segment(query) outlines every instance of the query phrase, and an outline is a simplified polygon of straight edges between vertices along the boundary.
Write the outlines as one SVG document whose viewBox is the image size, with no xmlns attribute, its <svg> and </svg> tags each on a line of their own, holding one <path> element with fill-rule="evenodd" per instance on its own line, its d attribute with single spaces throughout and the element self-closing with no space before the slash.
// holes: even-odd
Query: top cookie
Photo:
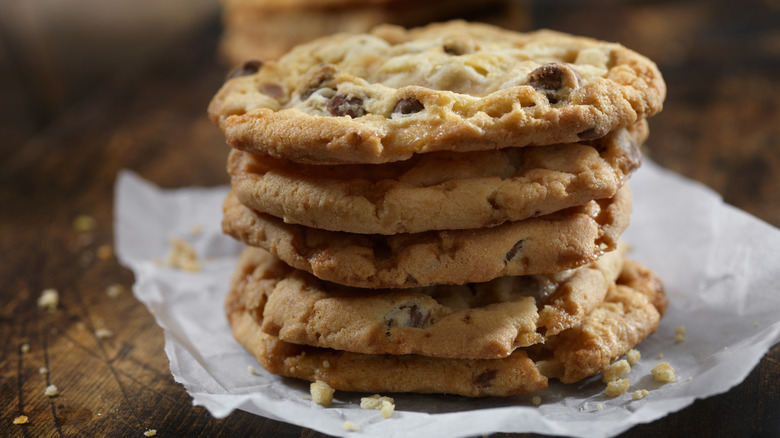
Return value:
<svg viewBox="0 0 780 438">
<path fill-rule="evenodd" d="M 248 63 L 223 85 L 209 105 L 209 116 L 223 131 L 230 147 L 305 163 L 327 164 L 350 163 L 379 163 L 403 160 L 415 154 L 441 150 L 465 151 L 566 143 L 598 138 L 661 111 L 666 86 L 654 62 L 618 44 L 544 30 L 521 34 L 488 25 L 455 21 L 409 30 L 393 26 L 381 26 L 364 35 L 337 34 L 297 47 L 276 62 Z"/>
</svg>

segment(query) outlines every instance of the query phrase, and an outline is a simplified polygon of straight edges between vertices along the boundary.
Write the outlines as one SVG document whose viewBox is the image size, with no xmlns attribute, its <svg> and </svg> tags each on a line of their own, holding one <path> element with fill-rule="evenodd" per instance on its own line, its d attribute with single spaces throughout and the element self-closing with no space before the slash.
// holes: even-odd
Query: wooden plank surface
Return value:
<svg viewBox="0 0 780 438">
<path fill-rule="evenodd" d="M 204 409 L 192 407 L 190 398 L 169 373 L 162 332 L 146 309 L 129 292 L 133 276 L 100 247 L 113 245 L 113 186 L 117 172 L 125 167 L 164 187 L 209 186 L 227 183 L 224 166 L 227 151 L 220 134 L 205 117 L 206 104 L 222 81 L 224 70 L 213 57 L 220 28 L 215 20 L 175 46 L 168 56 L 137 75 L 124 77 L 61 116 L 57 122 L 22 144 L 3 144 L 0 166 L 0 397 L 0 437 L 143 436 L 144 430 L 155 429 L 158 436 L 228 437 L 241 436 L 323 436 L 319 433 L 240 412 L 216 421 Z M 588 2 L 588 7 L 567 1 L 535 4 L 534 24 L 618 41 L 657 58 L 670 88 L 664 112 L 652 119 L 647 154 L 660 164 L 711 186 L 730 203 L 780 227 L 780 84 L 780 14 L 774 2 L 751 1 L 737 5 L 699 1 L 618 3 L 608 1 Z M 780 347 L 774 346 L 743 383 L 727 393 L 699 401 L 680 412 L 627 432 L 628 436 L 780 436 Z M 44 288 L 57 288 L 61 304 L 54 313 L 38 308 L 36 301 Z M 77 231 L 72 223 L 80 214 L 95 218 L 93 231 Z M 50 399 L 43 393 L 49 384 L 57 385 L 59 396 Z M 105 290 L 116 283 L 125 289 L 113 298 Z M 14 417 L 28 415 L 29 425 L 12 425 Z M 114 332 L 105 339 L 95 333 L 103 327 Z"/>
</svg>

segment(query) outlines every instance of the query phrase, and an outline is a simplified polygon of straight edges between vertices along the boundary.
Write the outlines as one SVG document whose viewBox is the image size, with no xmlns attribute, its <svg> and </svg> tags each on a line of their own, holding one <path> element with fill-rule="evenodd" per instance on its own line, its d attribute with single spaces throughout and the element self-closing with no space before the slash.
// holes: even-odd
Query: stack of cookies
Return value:
<svg viewBox="0 0 780 438">
<path fill-rule="evenodd" d="M 388 23 L 406 26 L 418 26 L 434 21 L 465 16 L 476 16 L 480 19 L 515 27 L 524 25 L 527 16 L 523 2 L 508 0 L 430 0 L 423 2 L 407 0 L 221 0 L 223 33 L 220 43 L 220 58 L 230 65 L 238 65 L 249 59 L 269 60 L 278 58 L 294 46 L 320 37 L 338 32 L 363 33 L 380 24 Z"/>
<path fill-rule="evenodd" d="M 247 244 L 232 281 L 225 308 L 235 336 L 270 373 L 325 383 L 347 391 L 445 393 L 473 396 L 508 395 L 542 390 L 552 378 L 568 384 L 598 373 L 654 331 L 667 304 L 660 281 L 650 270 L 627 258 L 620 236 L 628 225 L 632 200 L 627 180 L 641 162 L 639 147 L 649 134 L 646 118 L 661 110 L 666 88 L 654 62 L 619 45 L 550 31 L 518 33 L 483 24 L 454 21 L 409 30 L 383 25 L 366 34 L 337 34 L 297 47 L 276 62 L 248 62 L 227 81 L 208 106 L 211 119 L 221 128 L 232 149 L 227 163 L 233 189 L 224 202 L 223 231 Z"/>
</svg>

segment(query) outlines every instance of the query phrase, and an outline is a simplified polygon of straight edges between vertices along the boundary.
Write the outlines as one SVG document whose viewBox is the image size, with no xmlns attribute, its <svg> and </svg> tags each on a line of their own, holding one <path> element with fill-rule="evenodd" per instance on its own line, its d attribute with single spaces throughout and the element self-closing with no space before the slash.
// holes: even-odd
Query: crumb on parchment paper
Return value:
<svg viewBox="0 0 780 438">
<path fill-rule="evenodd" d="M 361 397 L 360 407 L 363 409 L 369 409 L 380 410 L 381 414 L 383 418 L 389 418 L 393 413 L 395 408 L 394 399 L 390 397 L 382 396 L 378 394 L 367 397 Z"/>
<path fill-rule="evenodd" d="M 667 383 L 675 381 L 675 371 L 673 367 L 667 362 L 659 362 L 651 371 L 655 380 L 660 382 Z"/>
<path fill-rule="evenodd" d="M 351 422 L 347 421 L 345 421 L 343 425 L 343 428 L 345 431 L 356 432 L 360 431 L 360 427 L 357 425 Z"/>
<path fill-rule="evenodd" d="M 640 400 L 647 396 L 649 394 L 648 390 L 644 389 L 640 390 L 636 390 L 632 395 L 632 399 L 635 400 Z"/>
<path fill-rule="evenodd" d="M 310 391 L 312 396 L 312 400 L 317 404 L 323 406 L 328 406 L 332 403 L 334 390 L 326 383 L 317 379 L 315 382 L 311 383 L 310 387 Z"/>
<path fill-rule="evenodd" d="M 616 397 L 620 395 L 628 389 L 630 385 L 629 379 L 618 379 L 608 383 L 605 392 L 605 394 L 610 397 Z"/>
<path fill-rule="evenodd" d="M 625 359 L 621 359 L 609 365 L 602 373 L 602 381 L 605 383 L 609 383 L 618 380 L 623 374 L 630 373 L 631 369 L 629 362 Z"/>
<path fill-rule="evenodd" d="M 27 424 L 29 423 L 29 419 L 26 415 L 22 415 L 14 418 L 13 423 L 15 425 L 22 425 Z"/>
<path fill-rule="evenodd" d="M 686 341 L 686 328 L 684 325 L 680 325 L 675 328 L 675 343 L 681 343 Z"/>
<path fill-rule="evenodd" d="M 638 363 L 641 357 L 641 353 L 636 349 L 630 349 L 626 355 L 626 358 L 629 364 L 629 365 L 633 366 L 637 363 Z"/>
<path fill-rule="evenodd" d="M 200 271 L 202 267 L 201 263 L 193 246 L 183 239 L 177 238 L 171 238 L 169 241 L 171 246 L 171 250 L 164 261 L 157 260 L 157 264 L 161 266 L 191 272 L 196 272 Z"/>
</svg>

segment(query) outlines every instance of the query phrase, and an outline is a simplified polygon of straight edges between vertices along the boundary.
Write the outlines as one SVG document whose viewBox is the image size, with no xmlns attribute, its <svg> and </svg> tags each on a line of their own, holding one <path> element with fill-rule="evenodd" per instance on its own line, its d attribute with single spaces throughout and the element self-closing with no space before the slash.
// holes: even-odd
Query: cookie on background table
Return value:
<svg viewBox="0 0 780 438">
<path fill-rule="evenodd" d="M 228 160 L 228 169 L 234 194 L 250 209 L 280 218 L 287 222 L 316 228 L 365 234 L 417 233 L 428 230 L 482 228 L 548 214 L 597 199 L 611 198 L 641 163 L 640 146 L 648 135 L 647 121 L 643 120 L 627 129 L 620 129 L 594 141 L 542 147 L 516 148 L 471 152 L 439 152 L 417 155 L 408 160 L 383 164 L 309 165 L 233 150 Z"/>
<path fill-rule="evenodd" d="M 248 60 L 253 59 L 266 61 L 279 58 L 296 45 L 338 32 L 363 33 L 378 25 L 387 23 L 403 26 L 419 26 L 432 22 L 467 16 L 517 30 L 527 27 L 527 6 L 522 2 L 507 0 L 431 0 L 423 2 L 408 0 L 303 0 L 291 1 L 269 0 L 221 0 L 223 33 L 219 45 L 219 56 L 222 62 L 231 66 L 239 65 Z"/>
<path fill-rule="evenodd" d="M 378 163 L 405 160 L 415 154 L 446 150 L 460 152 L 569 143 L 600 138 L 617 129 L 627 127 L 660 111 L 667 88 L 654 62 L 618 44 L 546 30 L 520 33 L 482 24 L 453 21 L 408 30 L 394 26 L 380 26 L 365 34 L 337 34 L 298 46 L 277 61 L 250 64 L 222 86 L 209 104 L 209 117 L 221 128 L 229 145 L 240 150 L 311 164 Z"/>
<path fill-rule="evenodd" d="M 489 281 L 501 276 L 555 273 L 587 264 L 597 259 L 603 252 L 614 250 L 629 222 L 632 203 L 630 187 L 625 184 L 613 198 L 594 201 L 547 215 L 515 222 L 506 222 L 495 227 L 460 230 L 430 231 L 412 234 L 368 235 L 330 231 L 286 223 L 270 215 L 258 213 L 241 204 L 231 192 L 225 198 L 222 231 L 249 245 L 264 248 L 291 266 L 311 273 L 321 279 L 349 286 L 368 288 L 404 288 L 438 284 L 458 284 Z"/>
</svg>

